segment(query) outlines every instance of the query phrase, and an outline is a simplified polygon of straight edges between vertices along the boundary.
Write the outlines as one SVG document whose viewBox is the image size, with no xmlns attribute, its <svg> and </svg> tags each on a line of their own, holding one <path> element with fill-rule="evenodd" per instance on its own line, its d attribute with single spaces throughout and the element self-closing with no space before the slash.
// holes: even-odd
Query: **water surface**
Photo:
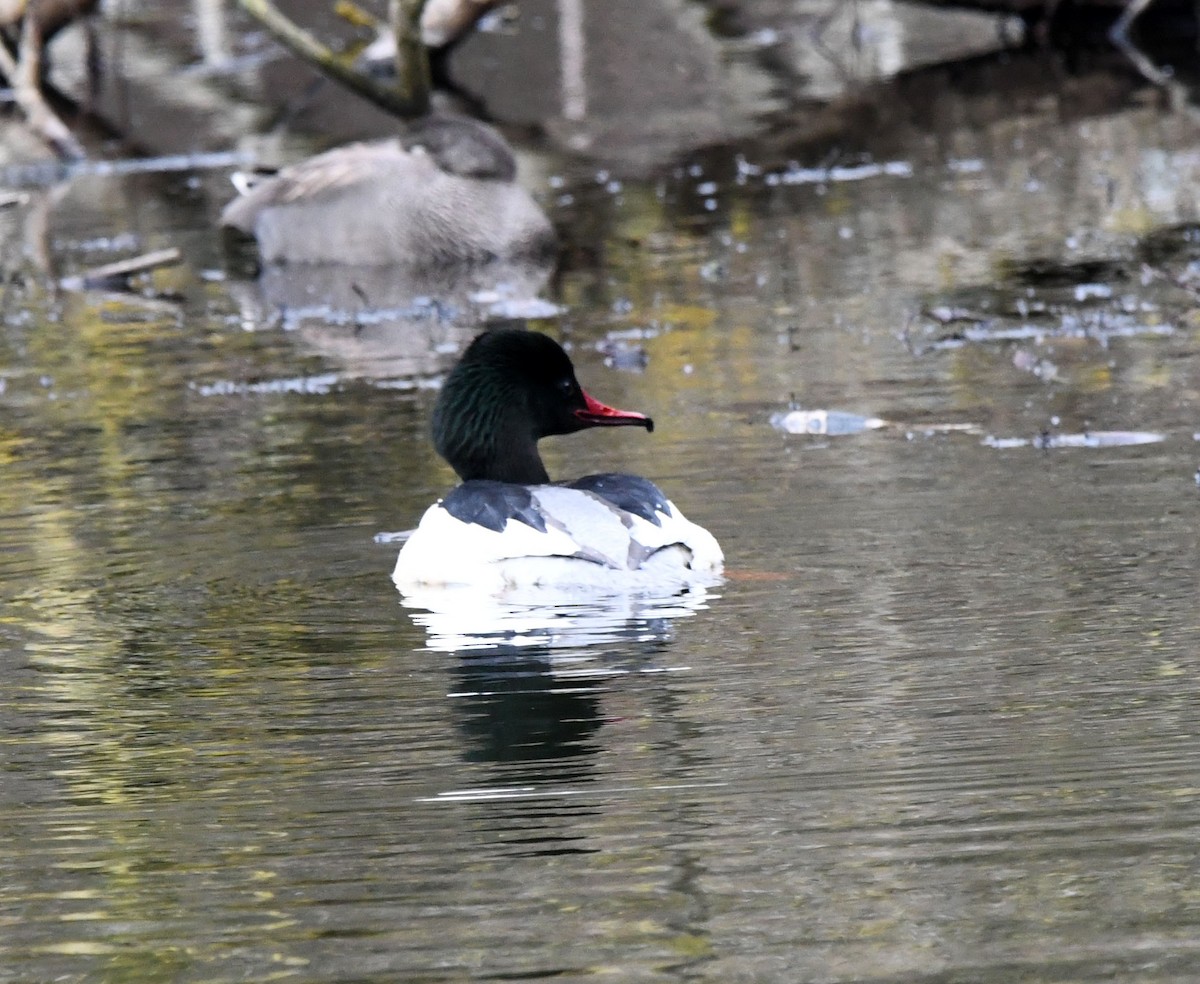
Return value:
<svg viewBox="0 0 1200 984">
<path fill-rule="evenodd" d="M 425 438 L 438 378 L 487 313 L 470 306 L 418 312 L 391 336 L 359 319 L 271 317 L 254 285 L 230 273 L 211 225 L 228 192 L 223 171 L 85 177 L 4 211 L 7 275 L 0 340 L 0 744 L 0 981 L 300 981 L 627 980 L 965 982 L 1193 981 L 1200 962 L 1197 556 L 1200 372 L 1191 277 L 1200 158 L 1188 115 L 1124 101 L 1078 117 L 1054 102 L 975 127 L 890 132 L 835 174 L 820 160 L 778 161 L 769 142 L 710 152 L 642 181 L 566 165 L 546 203 L 566 240 L 562 269 L 534 293 L 564 310 L 531 323 L 570 344 L 584 384 L 603 400 L 653 414 L 655 434 L 605 431 L 546 443 L 550 472 L 563 477 L 619 466 L 651 477 L 724 544 L 729 571 L 721 589 L 673 608 L 574 610 L 549 637 L 446 647 L 387 579 L 397 549 L 374 536 L 408 527 L 454 479 Z M 52 280 L 127 250 L 179 245 L 185 261 L 126 294 L 57 291 Z M 880 418 L 887 426 L 850 434 L 782 434 L 769 420 L 791 405 Z M 945 91 L 932 115 L 980 113 L 977 98 Z M 1155 443 L 1053 440 L 1054 436 L 1151 432 Z"/>
</svg>

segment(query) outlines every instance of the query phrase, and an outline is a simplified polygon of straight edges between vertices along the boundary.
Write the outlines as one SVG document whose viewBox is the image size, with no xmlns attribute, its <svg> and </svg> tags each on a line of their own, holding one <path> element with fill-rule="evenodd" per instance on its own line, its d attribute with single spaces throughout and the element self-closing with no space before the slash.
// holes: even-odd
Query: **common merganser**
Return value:
<svg viewBox="0 0 1200 984">
<path fill-rule="evenodd" d="M 709 532 L 687 520 L 652 481 L 631 474 L 594 474 L 566 483 L 551 483 L 537 448 L 538 439 L 598 426 L 641 426 L 652 432 L 654 422 L 643 414 L 614 409 L 589 396 L 578 383 L 571 361 L 560 345 L 547 336 L 527 330 L 501 329 L 477 335 L 446 380 L 435 408 L 432 431 L 436 449 L 464 482 L 428 509 L 401 551 L 392 577 L 403 593 L 429 586 L 465 585 L 492 590 L 545 586 L 594 588 L 600 591 L 660 591 L 718 582 L 723 563 L 721 547 Z"/>
<path fill-rule="evenodd" d="M 470 118 L 436 116 L 416 122 L 399 139 L 345 145 L 292 165 L 269 177 L 256 180 L 234 176 L 241 195 L 225 206 L 220 224 L 256 237 L 261 258 L 266 263 L 328 263 L 425 267 L 548 254 L 555 248 L 554 228 L 527 192 L 516 182 L 517 164 L 511 148 L 498 132 Z"/>
</svg>

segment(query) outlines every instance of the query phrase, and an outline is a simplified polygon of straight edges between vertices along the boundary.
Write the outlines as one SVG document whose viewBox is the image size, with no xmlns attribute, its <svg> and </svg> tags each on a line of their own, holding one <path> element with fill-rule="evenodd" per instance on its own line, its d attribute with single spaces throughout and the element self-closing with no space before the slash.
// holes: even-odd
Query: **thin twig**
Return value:
<svg viewBox="0 0 1200 984">
<path fill-rule="evenodd" d="M 87 290 L 125 285 L 131 276 L 162 267 L 179 264 L 182 257 L 179 249 L 172 247 L 86 269 L 79 274 L 60 280 L 60 286 L 69 290 Z"/>
</svg>

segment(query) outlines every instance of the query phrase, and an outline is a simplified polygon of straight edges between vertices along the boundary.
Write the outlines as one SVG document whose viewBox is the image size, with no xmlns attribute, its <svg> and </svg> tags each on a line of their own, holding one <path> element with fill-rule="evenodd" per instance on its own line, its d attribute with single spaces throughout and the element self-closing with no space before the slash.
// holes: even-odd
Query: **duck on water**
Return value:
<svg viewBox="0 0 1200 984">
<path fill-rule="evenodd" d="M 591 475 L 564 483 L 551 483 L 536 446 L 539 438 L 573 433 L 589 427 L 636 426 L 652 431 L 654 422 L 643 414 L 614 409 L 594 399 L 579 385 L 570 359 L 558 343 L 544 335 L 526 330 L 504 329 L 482 333 L 472 342 L 443 385 L 433 417 L 434 446 L 464 482 L 428 509 L 401 551 L 392 578 L 403 593 L 430 586 L 467 585 L 488 590 L 545 586 L 592 588 L 602 592 L 671 591 L 718 582 L 724 561 L 720 546 L 709 532 L 689 521 L 652 481 L 634 475 L 614 473 Z"/>
<path fill-rule="evenodd" d="M 421 268 L 506 258 L 550 256 L 556 243 L 553 227 L 529 194 L 516 182 L 517 168 L 513 151 L 500 134 L 484 124 L 466 117 L 432 116 L 411 124 L 400 138 L 338 147 L 290 166 L 269 177 L 234 176 L 240 195 L 224 208 L 220 224 L 256 238 L 261 259 L 268 264 L 350 264 L 364 266 L 403 265 Z"/>
</svg>

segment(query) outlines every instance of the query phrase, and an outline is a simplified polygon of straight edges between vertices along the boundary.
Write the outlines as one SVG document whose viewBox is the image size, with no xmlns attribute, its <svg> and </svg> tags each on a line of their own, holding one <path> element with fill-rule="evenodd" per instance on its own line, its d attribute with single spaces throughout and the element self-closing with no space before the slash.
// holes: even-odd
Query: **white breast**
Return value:
<svg viewBox="0 0 1200 984">
<path fill-rule="evenodd" d="M 431 507 L 401 551 L 392 578 L 403 593 L 422 586 L 469 585 L 493 591 L 536 586 L 573 586 L 611 592 L 680 590 L 692 584 L 716 584 L 723 566 L 723 554 L 716 540 L 708 531 L 690 522 L 670 503 L 671 516 L 657 511 L 658 524 L 619 509 L 593 492 L 547 484 L 529 489 L 546 529 L 545 533 L 511 518 L 500 532 L 458 520 L 438 504 Z"/>
</svg>

